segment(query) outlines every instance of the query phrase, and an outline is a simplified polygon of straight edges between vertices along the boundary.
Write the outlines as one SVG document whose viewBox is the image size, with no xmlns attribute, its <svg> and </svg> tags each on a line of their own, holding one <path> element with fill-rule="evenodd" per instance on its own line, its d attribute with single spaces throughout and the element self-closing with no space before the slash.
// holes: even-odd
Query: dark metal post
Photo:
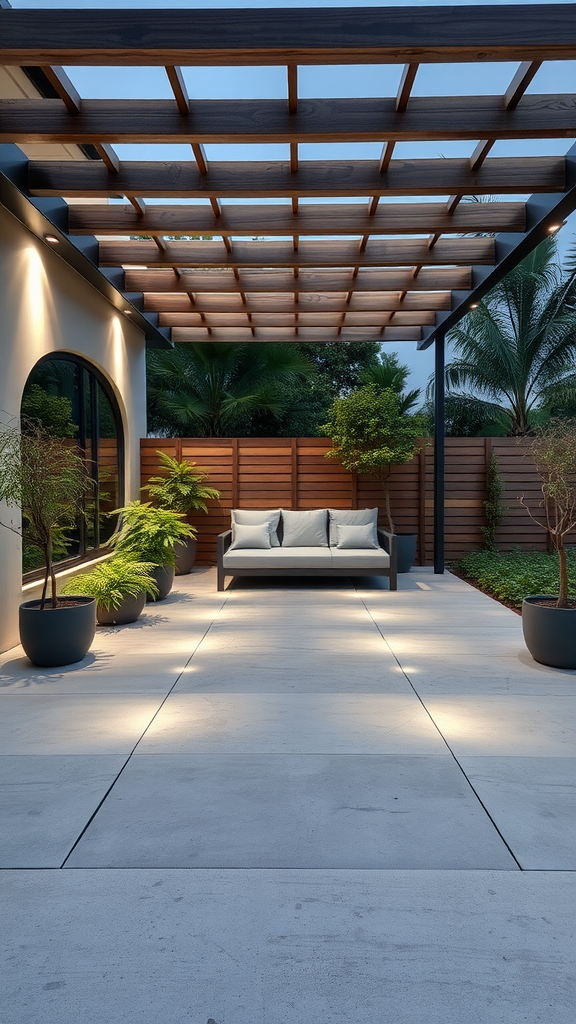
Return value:
<svg viewBox="0 0 576 1024">
<path fill-rule="evenodd" d="M 435 374 L 434 447 L 434 574 L 444 574 L 444 552 L 445 500 L 444 496 L 445 482 L 445 347 L 444 334 L 436 335 L 435 344 Z"/>
</svg>

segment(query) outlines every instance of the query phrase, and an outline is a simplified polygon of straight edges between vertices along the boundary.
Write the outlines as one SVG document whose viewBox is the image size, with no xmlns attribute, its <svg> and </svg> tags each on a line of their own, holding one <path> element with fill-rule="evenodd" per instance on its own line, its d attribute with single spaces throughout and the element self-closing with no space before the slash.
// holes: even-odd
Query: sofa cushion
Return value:
<svg viewBox="0 0 576 1024">
<path fill-rule="evenodd" d="M 286 510 L 282 509 L 283 533 L 282 548 L 305 547 L 328 547 L 327 528 L 327 509 L 311 510 Z"/>
<path fill-rule="evenodd" d="M 337 549 L 375 549 L 379 548 L 378 539 L 376 529 L 372 523 L 364 525 L 346 525 L 338 524 L 336 528 L 338 539 Z"/>
<path fill-rule="evenodd" d="M 389 568 L 390 564 L 390 559 L 388 554 L 383 548 L 373 549 L 343 549 L 331 547 L 332 564 L 333 568 L 343 569 L 347 568 L 354 569 L 366 569 L 366 574 L 369 575 L 371 571 L 375 571 L 379 569 Z"/>
<path fill-rule="evenodd" d="M 302 546 L 298 547 L 259 549 L 244 549 L 228 550 L 223 557 L 223 566 L 229 570 L 240 569 L 325 569 L 328 573 L 332 565 L 331 552 L 327 546 L 321 547 Z"/>
<path fill-rule="evenodd" d="M 277 535 L 277 530 L 280 520 L 281 509 L 260 510 L 231 509 L 232 536 L 233 542 L 235 538 L 235 525 L 260 525 L 268 520 L 271 524 L 271 529 L 270 538 L 272 547 L 277 547 L 281 545 Z"/>
<path fill-rule="evenodd" d="M 336 528 L 339 525 L 364 525 L 373 524 L 376 536 L 377 523 L 378 517 L 378 508 L 352 510 L 348 509 L 329 509 L 329 528 L 330 546 L 337 547 L 338 539 Z"/>
<path fill-rule="evenodd" d="M 243 525 L 236 523 L 234 529 L 234 538 L 229 550 L 246 549 L 271 549 L 271 521 L 266 521 L 261 524 L 247 525 Z"/>
</svg>

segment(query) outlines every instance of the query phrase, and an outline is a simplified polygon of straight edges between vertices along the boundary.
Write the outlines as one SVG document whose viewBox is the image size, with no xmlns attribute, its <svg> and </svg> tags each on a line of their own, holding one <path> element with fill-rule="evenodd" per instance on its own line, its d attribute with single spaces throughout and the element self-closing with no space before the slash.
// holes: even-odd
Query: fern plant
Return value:
<svg viewBox="0 0 576 1024">
<path fill-rule="evenodd" d="M 155 600 L 158 596 L 159 590 L 152 573 L 156 567 L 155 563 L 148 561 L 137 561 L 120 555 L 116 556 L 95 566 L 90 572 L 77 575 L 68 581 L 63 589 L 63 594 L 79 594 L 96 597 L 97 604 L 106 610 L 117 610 L 126 598 L 136 598 L 143 592 Z"/>
<path fill-rule="evenodd" d="M 180 462 L 161 451 L 157 450 L 162 468 L 166 471 L 165 475 L 151 477 L 147 486 L 143 488 L 160 507 L 184 514 L 194 510 L 208 511 L 206 503 L 207 499 L 218 499 L 221 492 L 204 484 L 208 474 L 194 463 Z"/>
<path fill-rule="evenodd" d="M 160 566 L 168 565 L 174 567 L 175 563 L 175 544 L 184 542 L 195 534 L 193 528 L 183 521 L 184 515 L 169 509 L 153 507 L 149 502 L 143 503 L 137 500 L 111 513 L 121 515 L 121 529 L 110 538 L 109 545 L 122 554 L 134 559 L 151 562 Z"/>
</svg>

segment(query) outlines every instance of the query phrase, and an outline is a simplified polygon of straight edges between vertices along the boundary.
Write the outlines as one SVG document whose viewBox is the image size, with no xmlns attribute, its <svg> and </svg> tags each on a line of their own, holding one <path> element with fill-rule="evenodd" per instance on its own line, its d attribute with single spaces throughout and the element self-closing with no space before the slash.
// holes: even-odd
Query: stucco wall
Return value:
<svg viewBox="0 0 576 1024">
<path fill-rule="evenodd" d="M 139 441 L 146 433 L 145 386 L 145 345 L 143 333 L 120 314 L 91 286 L 44 243 L 27 230 L 16 218 L 0 206 L 0 416 L 3 422 L 18 420 L 23 389 L 31 369 L 42 356 L 55 351 L 69 351 L 81 355 L 98 367 L 110 382 L 120 406 L 125 431 L 126 497 L 137 497 L 140 480 Z M 17 534 L 0 526 L 0 652 L 18 643 L 18 606 L 21 600 L 21 544 Z M 12 510 L 0 508 L 0 523 L 19 528 L 19 518 Z"/>
</svg>

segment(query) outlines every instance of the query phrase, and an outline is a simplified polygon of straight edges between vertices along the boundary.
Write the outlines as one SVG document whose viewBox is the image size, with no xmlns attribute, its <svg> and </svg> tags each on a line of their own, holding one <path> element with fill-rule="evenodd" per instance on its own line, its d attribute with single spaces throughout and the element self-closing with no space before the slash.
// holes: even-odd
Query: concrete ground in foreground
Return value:
<svg viewBox="0 0 576 1024">
<path fill-rule="evenodd" d="M 5 1024 L 208 1024 L 291 1024 L 302 1021 L 407 1024 L 573 1024 L 575 1003 L 576 765 L 576 672 L 548 669 L 533 662 L 523 646 L 520 617 L 449 575 L 414 569 L 391 594 L 384 580 L 245 580 L 218 595 L 213 570 L 201 570 L 177 580 L 173 593 L 129 627 L 100 630 L 85 662 L 62 669 L 33 669 L 18 648 L 0 657 L 0 706 L 2 710 L 2 860 L 7 947 L 2 1018 Z"/>
</svg>

